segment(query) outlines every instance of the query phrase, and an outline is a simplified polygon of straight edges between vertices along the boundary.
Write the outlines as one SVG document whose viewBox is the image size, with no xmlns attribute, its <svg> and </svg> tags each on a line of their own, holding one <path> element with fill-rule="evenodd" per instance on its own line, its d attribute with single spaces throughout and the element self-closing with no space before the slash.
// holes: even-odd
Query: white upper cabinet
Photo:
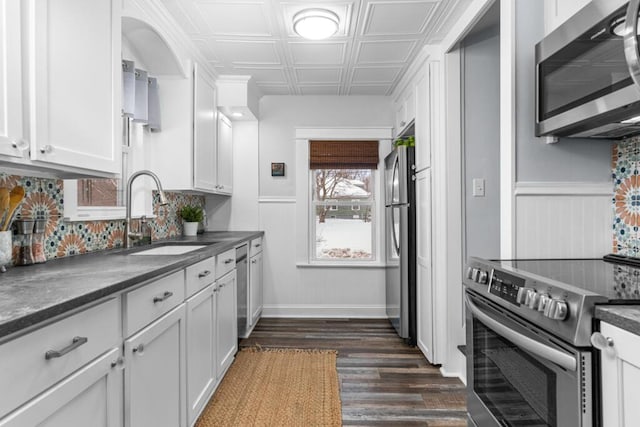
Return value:
<svg viewBox="0 0 640 427">
<path fill-rule="evenodd" d="M 232 123 L 224 115 L 220 114 L 218 121 L 217 159 L 217 187 L 218 192 L 230 195 L 232 191 L 233 173 L 232 165 L 233 165 L 232 127 Z"/>
<path fill-rule="evenodd" d="M 195 64 L 191 75 L 186 78 L 167 77 L 158 79 L 161 96 L 162 131 L 151 134 L 150 153 L 151 168 L 161 177 L 165 190 L 192 191 L 217 194 L 231 194 L 231 181 L 223 183 L 228 187 L 221 189 L 219 183 L 221 167 L 230 168 L 231 157 L 223 149 L 222 156 L 218 144 L 219 132 L 218 128 L 217 91 L 213 78 L 206 73 L 203 68 Z"/>
<path fill-rule="evenodd" d="M 31 155 L 33 160 L 117 174 L 120 170 L 120 155 L 116 119 L 119 115 L 120 61 L 120 19 L 117 0 L 101 0 L 88 2 L 84 0 L 32 0 L 30 4 L 29 25 L 32 37 L 29 41 L 29 55 L 33 69 L 30 82 L 31 124 Z"/>
<path fill-rule="evenodd" d="M 196 68 L 194 76 L 194 115 L 193 124 L 194 134 L 193 138 L 194 152 L 193 165 L 194 163 L 194 188 L 205 191 L 215 191 L 217 188 L 216 170 L 217 160 L 216 144 L 217 140 L 216 129 L 216 117 L 217 113 L 216 104 L 216 91 L 215 84 Z"/>
<path fill-rule="evenodd" d="M 22 78 L 21 55 L 21 33 L 20 19 L 14 19 L 20 16 L 20 0 L 0 0 L 0 20 L 3 24 L 0 28 L 0 154 L 15 157 L 22 157 L 24 152 L 20 149 L 27 146 L 23 133 L 23 123 L 22 110 L 23 106 L 22 95 Z"/>
<path fill-rule="evenodd" d="M 4 104 L 0 109 L 0 155 L 6 155 L 1 160 L 18 164 L 22 167 L 49 170 L 58 174 L 113 176 L 119 172 L 121 163 L 119 107 L 120 97 L 120 21 L 119 2 L 115 0 L 32 0 L 25 2 L 14 0 L 2 0 L 0 13 L 4 23 L 0 32 L 1 42 L 0 100 Z M 23 109 L 26 98 L 29 102 L 29 112 Z M 21 66 L 28 66 L 28 73 L 21 70 Z M 24 85 L 21 76 L 29 76 Z"/>
</svg>

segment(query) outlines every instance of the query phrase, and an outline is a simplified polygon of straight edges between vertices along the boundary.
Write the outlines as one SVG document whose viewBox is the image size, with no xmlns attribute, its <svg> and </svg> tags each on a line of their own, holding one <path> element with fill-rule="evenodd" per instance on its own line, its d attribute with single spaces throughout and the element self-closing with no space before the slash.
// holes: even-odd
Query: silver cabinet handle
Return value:
<svg viewBox="0 0 640 427">
<path fill-rule="evenodd" d="M 157 296 L 153 298 L 153 304 L 164 301 L 173 296 L 173 293 L 168 291 L 165 291 L 161 297 L 157 297 Z"/>
<path fill-rule="evenodd" d="M 640 53 L 638 50 L 638 37 L 637 33 L 638 19 L 638 11 L 640 7 L 640 0 L 630 0 L 629 3 L 626 16 L 626 28 L 624 38 L 624 51 L 628 68 L 632 78 L 636 85 L 640 86 Z"/>
<path fill-rule="evenodd" d="M 211 271 L 207 270 L 200 272 L 198 275 L 199 278 L 203 278 L 210 275 L 211 273 Z"/>
<path fill-rule="evenodd" d="M 224 261 L 224 264 L 228 264 L 234 261 L 234 259 L 228 259 Z"/>
<path fill-rule="evenodd" d="M 72 339 L 72 343 L 68 346 L 60 350 L 50 350 L 45 353 L 45 359 L 48 360 L 61 357 L 88 342 L 88 337 L 83 337 L 77 336 Z"/>
<path fill-rule="evenodd" d="M 53 147 L 50 145 L 44 145 L 40 150 L 41 154 L 50 153 L 53 151 Z"/>
<path fill-rule="evenodd" d="M 261 246 L 261 244 L 255 244 L 255 245 L 253 246 L 257 248 Z"/>
<path fill-rule="evenodd" d="M 119 356 L 116 360 L 111 362 L 111 368 L 115 368 L 116 366 L 120 366 L 122 367 L 124 363 L 124 359 L 123 358 Z"/>
<path fill-rule="evenodd" d="M 252 260 L 251 261 L 252 264 L 256 264 L 257 260 L 254 259 Z"/>
<path fill-rule="evenodd" d="M 609 350 L 609 349 L 614 347 L 614 340 L 610 337 L 605 337 L 601 332 L 595 332 L 591 335 L 590 340 L 593 346 L 597 349 L 603 351 Z"/>
<path fill-rule="evenodd" d="M 132 349 L 133 353 L 135 353 L 142 354 L 142 353 L 144 350 L 144 344 L 140 343 L 142 344 L 140 344 Z"/>
</svg>

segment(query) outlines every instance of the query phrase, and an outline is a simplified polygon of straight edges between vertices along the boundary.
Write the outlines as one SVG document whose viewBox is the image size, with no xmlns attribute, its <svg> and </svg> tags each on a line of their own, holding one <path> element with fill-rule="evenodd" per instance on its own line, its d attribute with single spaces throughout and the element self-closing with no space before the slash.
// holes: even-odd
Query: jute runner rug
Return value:
<svg viewBox="0 0 640 427">
<path fill-rule="evenodd" d="M 266 349 L 249 348 L 239 352 L 234 362 L 211 400 L 196 423 L 196 427 L 232 426 L 341 426 L 341 406 L 336 365 L 337 351 L 327 350 Z"/>
</svg>

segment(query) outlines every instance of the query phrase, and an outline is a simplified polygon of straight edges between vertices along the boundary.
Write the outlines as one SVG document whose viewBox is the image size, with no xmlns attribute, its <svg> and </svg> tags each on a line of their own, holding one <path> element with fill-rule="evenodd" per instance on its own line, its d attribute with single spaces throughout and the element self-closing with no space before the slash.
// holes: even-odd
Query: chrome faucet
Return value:
<svg viewBox="0 0 640 427">
<path fill-rule="evenodd" d="M 156 174 L 148 170 L 141 170 L 132 174 L 127 181 L 126 204 L 126 217 L 124 239 L 124 244 L 125 248 L 129 248 L 133 246 L 133 241 L 143 238 L 142 233 L 137 233 L 131 232 L 131 209 L 132 187 L 133 180 L 142 175 L 150 176 L 155 182 L 159 193 L 159 205 L 167 205 L 168 202 L 159 179 Z"/>
</svg>

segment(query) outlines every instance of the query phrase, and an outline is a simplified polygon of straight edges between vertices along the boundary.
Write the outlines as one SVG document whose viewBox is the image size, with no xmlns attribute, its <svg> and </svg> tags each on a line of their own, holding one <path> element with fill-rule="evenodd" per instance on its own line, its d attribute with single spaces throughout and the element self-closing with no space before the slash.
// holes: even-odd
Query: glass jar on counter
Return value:
<svg viewBox="0 0 640 427">
<path fill-rule="evenodd" d="M 14 236 L 18 251 L 15 261 L 15 266 L 24 266 L 34 264 L 34 260 L 32 243 L 34 224 L 35 220 L 19 219 L 14 222 L 16 231 Z"/>
<path fill-rule="evenodd" d="M 45 240 L 44 234 L 47 222 L 47 219 L 36 219 L 34 225 L 32 241 L 32 250 L 34 263 L 42 263 L 46 262 L 46 258 L 44 250 Z"/>
</svg>

